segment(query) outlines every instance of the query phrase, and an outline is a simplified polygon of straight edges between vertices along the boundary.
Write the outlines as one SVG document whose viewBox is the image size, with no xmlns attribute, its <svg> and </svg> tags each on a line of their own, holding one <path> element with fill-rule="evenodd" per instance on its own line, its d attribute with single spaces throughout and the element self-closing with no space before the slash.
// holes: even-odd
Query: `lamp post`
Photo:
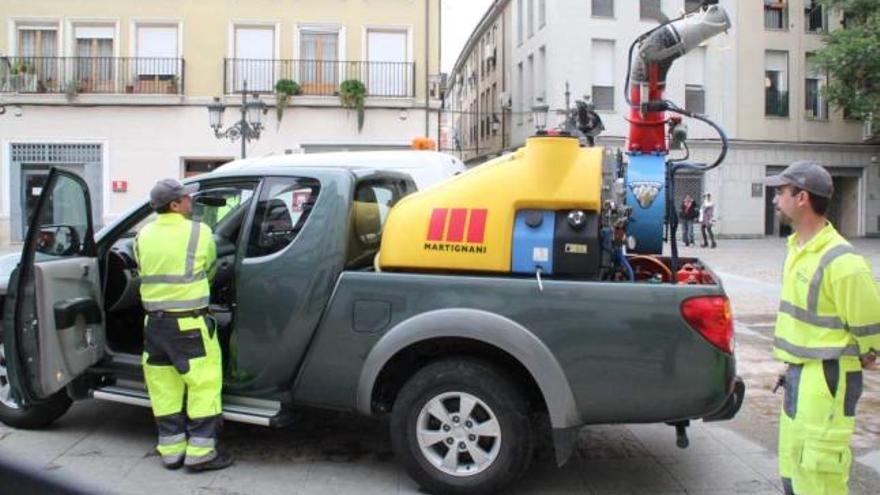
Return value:
<svg viewBox="0 0 880 495">
<path fill-rule="evenodd" d="M 532 112 L 537 135 L 546 135 L 546 130 L 549 108 L 547 104 L 543 102 L 543 98 L 535 98 L 538 104 L 532 107 Z"/>
<path fill-rule="evenodd" d="M 209 125 L 214 131 L 216 138 L 220 139 L 225 138 L 234 141 L 241 138 L 241 159 L 246 158 L 246 145 L 248 141 L 258 140 L 263 129 L 262 117 L 267 111 L 266 104 L 260 99 L 258 94 L 254 93 L 249 100 L 247 92 L 247 84 L 244 80 L 242 87 L 241 119 L 223 131 L 223 114 L 226 106 L 221 102 L 219 97 L 214 97 L 214 101 L 208 105 L 209 119 Z"/>
</svg>

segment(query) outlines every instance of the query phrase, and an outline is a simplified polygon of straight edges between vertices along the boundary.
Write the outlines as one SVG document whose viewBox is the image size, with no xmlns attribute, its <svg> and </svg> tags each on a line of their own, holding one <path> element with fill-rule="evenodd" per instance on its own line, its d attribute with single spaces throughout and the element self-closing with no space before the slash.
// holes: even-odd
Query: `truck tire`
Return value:
<svg viewBox="0 0 880 495">
<path fill-rule="evenodd" d="M 65 390 L 61 390 L 44 402 L 29 406 L 22 406 L 16 403 L 10 396 L 10 386 L 8 379 L 4 346 L 0 342 L 0 422 L 12 427 L 24 429 L 39 429 L 47 426 L 65 414 L 70 407 L 72 402 Z"/>
<path fill-rule="evenodd" d="M 468 358 L 438 361 L 422 368 L 403 386 L 393 406 L 391 422 L 391 435 L 394 452 L 403 462 L 410 476 L 427 492 L 437 494 L 471 494 L 494 493 L 502 490 L 525 472 L 532 459 L 533 440 L 527 403 L 512 380 L 491 364 Z"/>
</svg>

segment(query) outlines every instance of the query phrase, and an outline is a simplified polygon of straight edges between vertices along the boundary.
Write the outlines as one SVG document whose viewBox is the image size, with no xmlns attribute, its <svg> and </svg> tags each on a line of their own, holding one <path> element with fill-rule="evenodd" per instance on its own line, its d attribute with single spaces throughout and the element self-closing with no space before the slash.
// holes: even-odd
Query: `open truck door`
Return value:
<svg viewBox="0 0 880 495">
<path fill-rule="evenodd" d="M 94 239 L 89 192 L 85 182 L 74 174 L 52 168 L 39 199 L 38 205 L 29 223 L 20 263 L 13 275 L 6 300 L 3 343 L 10 399 L 23 408 L 35 406 L 50 400 L 70 382 L 98 361 L 104 354 L 106 333 L 98 263 Z"/>
</svg>

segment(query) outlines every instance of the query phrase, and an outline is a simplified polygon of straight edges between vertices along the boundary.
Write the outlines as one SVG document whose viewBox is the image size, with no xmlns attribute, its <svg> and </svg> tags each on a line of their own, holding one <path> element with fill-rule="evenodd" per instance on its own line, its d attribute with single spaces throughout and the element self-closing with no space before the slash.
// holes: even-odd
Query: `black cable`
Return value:
<svg viewBox="0 0 880 495">
<path fill-rule="evenodd" d="M 690 157 L 690 152 L 689 147 L 686 141 L 683 141 L 682 144 L 685 150 L 685 155 L 684 157 L 671 160 L 669 160 L 670 163 L 674 163 L 687 161 Z"/>
<path fill-rule="evenodd" d="M 673 101 L 665 100 L 668 106 L 669 111 L 704 122 L 714 129 L 718 134 L 722 143 L 721 151 L 715 161 L 709 166 L 702 165 L 679 163 L 672 168 L 685 168 L 698 171 L 706 172 L 719 166 L 724 160 L 728 152 L 729 144 L 729 140 L 724 130 L 713 121 L 704 115 L 698 114 L 678 107 Z"/>
</svg>

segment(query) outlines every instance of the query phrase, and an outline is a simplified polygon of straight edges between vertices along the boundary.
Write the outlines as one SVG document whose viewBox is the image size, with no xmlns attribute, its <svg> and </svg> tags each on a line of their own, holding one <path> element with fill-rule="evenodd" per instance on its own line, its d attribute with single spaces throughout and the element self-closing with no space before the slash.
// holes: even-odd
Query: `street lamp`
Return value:
<svg viewBox="0 0 880 495">
<path fill-rule="evenodd" d="M 546 134 L 546 129 L 549 110 L 549 106 L 543 102 L 543 98 L 537 98 L 536 100 L 538 104 L 532 107 L 532 112 L 535 125 L 538 135 L 542 135 Z"/>
<path fill-rule="evenodd" d="M 219 97 L 214 97 L 213 102 L 208 105 L 209 119 L 209 125 L 214 131 L 216 138 L 220 139 L 225 138 L 234 141 L 241 138 L 241 159 L 246 158 L 246 142 L 253 140 L 258 140 L 263 129 L 262 117 L 267 113 L 266 103 L 259 99 L 259 95 L 255 93 L 248 100 L 246 80 L 242 87 L 241 119 L 223 131 L 223 114 L 226 106 L 221 102 Z"/>
</svg>

